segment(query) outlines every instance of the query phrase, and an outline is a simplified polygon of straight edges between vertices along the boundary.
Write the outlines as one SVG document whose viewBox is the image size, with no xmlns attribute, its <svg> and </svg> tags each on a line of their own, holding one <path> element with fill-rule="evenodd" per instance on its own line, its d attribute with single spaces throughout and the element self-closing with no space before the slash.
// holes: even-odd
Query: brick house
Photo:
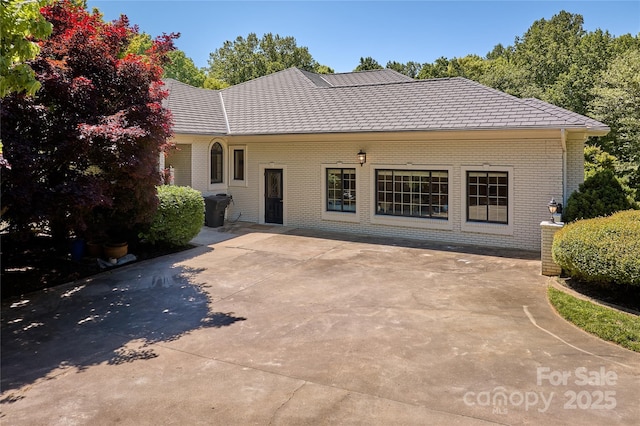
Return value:
<svg viewBox="0 0 640 426">
<path fill-rule="evenodd" d="M 287 226 L 382 236 L 386 235 L 448 242 L 536 250 L 540 249 L 540 222 L 548 218 L 547 203 L 553 197 L 564 202 L 583 180 L 583 143 L 588 137 L 606 135 L 610 129 L 600 122 L 535 99 L 520 99 L 463 78 L 415 80 L 388 69 L 355 73 L 320 75 L 292 68 L 218 91 L 195 88 L 168 78 L 165 82 L 169 95 L 164 105 L 173 112 L 175 140 L 178 148 L 165 159 L 162 167 L 174 167 L 176 184 L 190 186 L 206 194 L 229 193 L 234 198 L 227 217 L 257 223 L 280 223 Z"/>
</svg>

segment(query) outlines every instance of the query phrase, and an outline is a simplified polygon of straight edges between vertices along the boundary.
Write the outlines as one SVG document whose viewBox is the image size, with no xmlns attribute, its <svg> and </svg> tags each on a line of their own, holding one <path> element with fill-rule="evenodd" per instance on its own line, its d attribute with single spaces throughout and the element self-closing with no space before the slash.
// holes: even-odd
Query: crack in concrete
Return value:
<svg viewBox="0 0 640 426">
<path fill-rule="evenodd" d="M 274 412 L 268 424 L 272 425 L 278 413 L 284 406 L 288 404 L 298 391 L 308 383 L 305 380 L 303 383 L 292 392 L 288 399 L 281 404 Z"/>
<path fill-rule="evenodd" d="M 529 311 L 527 305 L 523 305 L 522 307 L 526 315 L 530 321 L 534 326 L 548 334 L 566 345 L 576 350 L 586 354 L 605 361 L 614 363 L 627 368 L 634 368 L 630 366 L 598 355 L 580 348 L 571 344 L 564 340 L 560 337 L 546 329 L 537 324 L 533 316 Z"/>
</svg>

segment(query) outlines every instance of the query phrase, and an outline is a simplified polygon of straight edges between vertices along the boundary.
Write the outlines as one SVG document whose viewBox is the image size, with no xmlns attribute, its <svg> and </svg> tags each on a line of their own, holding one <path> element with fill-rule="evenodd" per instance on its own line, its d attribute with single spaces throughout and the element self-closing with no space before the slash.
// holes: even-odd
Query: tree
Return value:
<svg viewBox="0 0 640 426">
<path fill-rule="evenodd" d="M 541 98 L 542 92 L 535 86 L 530 84 L 527 78 L 526 71 L 518 66 L 512 61 L 504 57 L 496 57 L 498 58 L 488 60 L 485 68 L 485 72 L 479 77 L 478 81 L 483 84 L 494 88 L 518 97 L 530 97 Z"/>
<path fill-rule="evenodd" d="M 167 55 L 168 61 L 164 67 L 164 72 L 163 77 L 168 78 L 172 78 L 195 87 L 204 87 L 206 76 L 204 72 L 196 67 L 192 59 L 186 56 L 184 52 L 180 50 L 169 51 Z"/>
<path fill-rule="evenodd" d="M 323 74 L 334 74 L 335 72 L 335 70 L 325 65 L 318 65 L 315 70 L 316 73 Z"/>
<path fill-rule="evenodd" d="M 500 43 L 495 45 L 491 52 L 487 52 L 486 59 L 490 60 L 494 60 L 499 58 L 503 58 L 508 60 L 512 56 L 514 48 L 511 46 L 505 47 Z"/>
<path fill-rule="evenodd" d="M 306 47 L 298 47 L 294 37 L 283 37 L 269 33 L 259 39 L 255 33 L 250 33 L 246 39 L 239 35 L 234 41 L 225 41 L 222 47 L 210 54 L 208 76 L 223 82 L 228 85 L 233 85 L 289 68 L 294 67 L 309 71 L 315 71 L 320 65 L 314 60 Z"/>
<path fill-rule="evenodd" d="M 46 0 L 29 1 L 19 0 L 0 0 L 0 97 L 4 97 L 13 92 L 26 92 L 33 95 L 41 85 L 36 79 L 35 75 L 28 62 L 38 55 L 39 48 L 35 40 L 43 39 L 51 35 L 52 27 L 40 13 L 40 8 L 50 2 Z"/>
<path fill-rule="evenodd" d="M 424 64 L 418 74 L 418 79 L 443 78 L 448 76 L 449 60 L 445 57 L 441 57 L 435 60 L 433 64 L 428 63 Z"/>
<path fill-rule="evenodd" d="M 608 33 L 599 29 L 593 32 L 584 34 L 580 39 L 572 58 L 572 62 L 566 70 L 557 76 L 555 82 L 545 89 L 544 100 L 583 115 L 587 113 L 587 105 L 593 97 L 591 91 L 601 71 L 606 68 L 612 57 L 612 47 L 613 37 Z"/>
<path fill-rule="evenodd" d="M 195 87 L 203 87 L 207 76 L 204 71 L 197 68 L 191 58 L 187 57 L 183 51 L 175 49 L 167 53 L 167 60 L 163 65 L 163 78 L 172 78 L 176 80 Z M 144 55 L 153 45 L 153 41 L 150 35 L 146 33 L 139 33 L 132 36 L 124 54 Z"/>
<path fill-rule="evenodd" d="M 572 14 L 565 11 L 561 11 L 549 20 L 542 19 L 535 21 L 522 38 L 516 38 L 513 58 L 517 65 L 525 69 L 532 83 L 543 89 L 553 85 L 560 74 L 568 72 L 575 58 L 581 38 L 585 33 L 583 26 L 583 17 L 578 14 Z"/>
<path fill-rule="evenodd" d="M 595 143 L 605 151 L 610 153 L 619 158 L 621 162 L 626 164 L 626 173 L 629 177 L 629 185 L 636 188 L 640 187 L 640 49 L 631 48 L 614 59 L 606 70 L 600 74 L 596 84 L 591 91 L 593 98 L 589 105 L 589 110 L 594 118 L 608 124 L 611 128 L 611 132 L 606 136 L 598 139 Z"/>
<path fill-rule="evenodd" d="M 135 31 L 124 16 L 112 23 L 104 23 L 98 13 L 89 14 L 85 9 L 65 0 L 42 9 L 42 15 L 54 25 L 50 39 L 40 42 L 40 53 L 31 64 L 41 85 L 36 97 L 15 93 L 1 100 L 2 113 L 1 128 L 4 144 L 4 154 L 13 167 L 3 175 L 1 185 L 3 206 L 8 207 L 6 218 L 15 229 L 28 230 L 34 222 L 48 226 L 55 237 L 62 241 L 70 232 L 81 235 L 95 226 L 103 231 L 128 232 L 151 219 L 157 204 L 155 185 L 161 180 L 157 168 L 158 155 L 166 145 L 171 132 L 170 113 L 160 105 L 165 96 L 160 79 L 167 52 L 173 48 L 174 35 L 164 35 L 158 38 L 144 56 L 132 54 L 123 55 Z"/>
<path fill-rule="evenodd" d="M 386 65 L 386 69 L 392 69 L 400 73 L 408 76 L 415 79 L 418 75 L 422 67 L 421 63 L 410 61 L 405 64 L 400 63 L 395 61 L 389 61 Z"/>
<path fill-rule="evenodd" d="M 353 70 L 356 72 L 361 71 L 372 70 L 383 69 L 383 68 L 376 60 L 371 57 L 367 57 L 365 58 L 361 57 L 359 65 Z"/>
<path fill-rule="evenodd" d="M 207 75 L 203 84 L 203 87 L 207 89 L 218 90 L 223 89 L 230 86 L 230 85 L 221 80 L 215 78 L 209 75 Z"/>
</svg>

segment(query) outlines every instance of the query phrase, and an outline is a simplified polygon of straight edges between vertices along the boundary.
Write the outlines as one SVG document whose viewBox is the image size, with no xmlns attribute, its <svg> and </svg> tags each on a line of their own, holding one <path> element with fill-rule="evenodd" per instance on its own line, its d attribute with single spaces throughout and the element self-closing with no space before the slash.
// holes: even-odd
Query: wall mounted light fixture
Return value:
<svg viewBox="0 0 640 426">
<path fill-rule="evenodd" d="M 361 166 L 363 166 L 364 163 L 366 163 L 366 154 L 361 148 L 357 155 L 358 160 Z"/>
</svg>

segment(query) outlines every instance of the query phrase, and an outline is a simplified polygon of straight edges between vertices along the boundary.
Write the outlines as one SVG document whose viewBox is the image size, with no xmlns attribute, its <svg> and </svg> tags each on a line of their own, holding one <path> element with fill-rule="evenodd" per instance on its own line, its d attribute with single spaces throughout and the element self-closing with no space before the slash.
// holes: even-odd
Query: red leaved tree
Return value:
<svg viewBox="0 0 640 426">
<path fill-rule="evenodd" d="M 178 35 L 165 35 L 155 40 L 153 47 L 142 56 L 122 54 L 137 31 L 124 16 L 112 23 L 104 23 L 100 15 L 63 0 L 41 9 L 43 16 L 54 25 L 51 38 L 40 42 L 41 52 L 30 64 L 42 86 L 35 97 L 13 94 L 1 100 L 2 117 L 1 127 L 4 156 L 11 165 L 2 175 L 2 202 L 7 211 L 3 216 L 15 229 L 28 230 L 34 223 L 49 226 L 53 235 L 64 238 L 71 233 L 78 235 L 99 232 L 126 233 L 149 221 L 157 206 L 156 187 L 160 180 L 157 164 L 160 152 L 166 148 L 171 134 L 171 116 L 161 103 L 166 94 L 162 89 L 161 75 L 166 53 L 173 49 L 173 41 Z"/>
</svg>

